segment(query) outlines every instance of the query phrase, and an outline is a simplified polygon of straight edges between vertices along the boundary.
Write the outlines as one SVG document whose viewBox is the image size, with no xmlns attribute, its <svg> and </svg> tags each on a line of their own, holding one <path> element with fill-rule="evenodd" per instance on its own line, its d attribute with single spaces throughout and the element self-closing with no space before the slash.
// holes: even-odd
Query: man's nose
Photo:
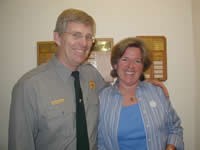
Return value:
<svg viewBox="0 0 200 150">
<path fill-rule="evenodd" d="M 88 44 L 88 41 L 86 37 L 84 35 L 80 40 L 81 44 L 85 46 L 86 45 Z"/>
</svg>

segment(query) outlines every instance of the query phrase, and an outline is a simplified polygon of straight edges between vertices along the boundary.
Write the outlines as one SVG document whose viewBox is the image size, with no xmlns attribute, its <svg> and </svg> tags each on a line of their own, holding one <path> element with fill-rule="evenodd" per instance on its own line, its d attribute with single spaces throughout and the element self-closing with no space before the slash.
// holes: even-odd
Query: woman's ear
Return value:
<svg viewBox="0 0 200 150">
<path fill-rule="evenodd" d="M 117 64 L 113 65 L 113 67 L 116 71 L 117 69 Z"/>
<path fill-rule="evenodd" d="M 60 46 L 61 44 L 61 38 L 58 32 L 54 32 L 53 35 L 54 40 L 57 45 Z"/>
</svg>

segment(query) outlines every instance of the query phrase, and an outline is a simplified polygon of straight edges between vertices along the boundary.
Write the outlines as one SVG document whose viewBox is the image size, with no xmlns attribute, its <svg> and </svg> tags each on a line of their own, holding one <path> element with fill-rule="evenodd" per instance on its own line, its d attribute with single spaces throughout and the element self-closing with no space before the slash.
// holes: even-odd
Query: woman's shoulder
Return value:
<svg viewBox="0 0 200 150">
<path fill-rule="evenodd" d="M 110 85 L 106 87 L 101 90 L 100 95 L 104 95 L 107 94 L 108 96 L 108 94 L 113 92 L 114 91 L 113 86 L 114 85 Z"/>
<path fill-rule="evenodd" d="M 157 91 L 161 90 L 161 87 L 158 86 L 146 81 L 142 81 L 142 83 L 141 81 L 139 87 L 143 89 L 144 90 L 150 90 Z"/>
<path fill-rule="evenodd" d="M 140 84 L 140 93 L 145 93 L 143 92 L 147 93 L 144 95 L 148 96 L 148 99 L 153 99 L 157 100 L 156 99 L 160 101 L 164 101 L 165 102 L 167 98 L 164 93 L 164 92 L 161 87 L 160 87 L 157 85 L 155 85 L 151 83 L 144 81 Z"/>
</svg>

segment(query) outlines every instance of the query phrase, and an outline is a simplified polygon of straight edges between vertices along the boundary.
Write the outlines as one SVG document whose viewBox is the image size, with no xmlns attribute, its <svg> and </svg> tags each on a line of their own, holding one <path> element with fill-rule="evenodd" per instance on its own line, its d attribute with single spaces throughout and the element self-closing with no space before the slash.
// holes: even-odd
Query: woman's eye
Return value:
<svg viewBox="0 0 200 150">
<path fill-rule="evenodd" d="M 140 64 L 142 63 L 142 60 L 140 59 L 136 60 L 135 59 L 135 63 Z"/>
<path fill-rule="evenodd" d="M 121 61 L 127 61 L 129 59 L 125 58 L 121 58 Z"/>
</svg>

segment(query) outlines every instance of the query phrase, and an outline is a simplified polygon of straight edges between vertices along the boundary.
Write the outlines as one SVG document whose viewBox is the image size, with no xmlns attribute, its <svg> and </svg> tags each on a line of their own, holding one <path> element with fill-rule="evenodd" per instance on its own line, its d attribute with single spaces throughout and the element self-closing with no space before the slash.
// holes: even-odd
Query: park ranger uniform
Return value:
<svg viewBox="0 0 200 150">
<path fill-rule="evenodd" d="M 9 134 L 9 150 L 76 150 L 76 109 L 74 85 L 74 80 L 71 75 L 71 71 L 58 61 L 58 60 L 55 56 L 46 64 L 42 65 L 26 74 L 17 82 L 13 89 L 11 107 L 14 108 L 10 113 Z M 80 79 L 85 107 L 89 141 L 91 150 L 97 150 L 96 141 L 97 132 L 98 110 L 98 92 L 105 86 L 105 82 L 99 72 L 91 65 L 87 64 L 83 64 L 77 69 L 80 73 Z"/>
</svg>

